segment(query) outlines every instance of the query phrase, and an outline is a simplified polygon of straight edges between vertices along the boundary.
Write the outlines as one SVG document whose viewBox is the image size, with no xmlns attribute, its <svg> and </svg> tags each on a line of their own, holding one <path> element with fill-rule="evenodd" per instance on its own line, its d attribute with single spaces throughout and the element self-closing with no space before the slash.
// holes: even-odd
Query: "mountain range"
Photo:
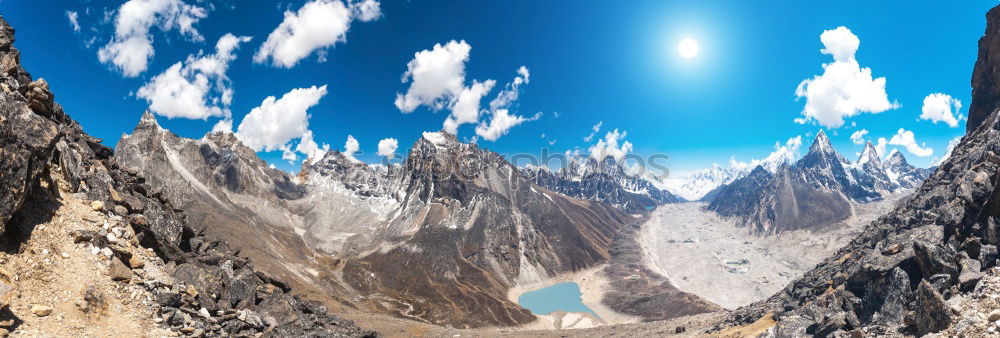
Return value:
<svg viewBox="0 0 1000 338">
<path fill-rule="evenodd" d="M 707 208 L 724 216 L 738 218 L 755 233 L 768 234 L 791 230 L 819 227 L 846 219 L 853 214 L 852 203 L 869 203 L 911 189 L 928 176 L 933 170 L 916 168 L 908 164 L 902 153 L 894 152 L 884 164 L 873 146 L 869 141 L 856 162 L 850 162 L 834 149 L 825 133 L 820 131 L 809 148 L 809 152 L 794 164 L 779 166 L 773 173 L 759 166 L 749 174 L 713 192 Z"/>
<path fill-rule="evenodd" d="M 626 169 L 611 157 L 605 157 L 602 161 L 589 157 L 584 159 L 570 159 L 565 167 L 553 172 L 544 167 L 536 167 L 528 166 L 521 169 L 522 174 L 527 178 L 540 186 L 565 195 L 577 198 L 608 203 L 628 213 L 639 213 L 648 211 L 661 204 L 682 202 L 683 200 L 670 192 L 657 186 L 654 182 L 639 175 L 627 173 Z"/>
<path fill-rule="evenodd" d="M 116 157 L 123 166 L 150 178 L 150 184 L 161 189 L 199 224 L 206 224 L 208 234 L 225 238 L 268 271 L 323 299 L 332 299 L 345 305 L 432 323 L 460 326 L 513 325 L 535 320 L 529 312 L 506 299 L 506 291 L 512 286 L 541 280 L 561 273 L 579 270 L 609 259 L 608 250 L 614 235 L 631 218 L 610 205 L 564 196 L 532 183 L 499 155 L 459 141 L 450 133 L 424 132 L 402 164 L 368 165 L 335 150 L 306 164 L 296 177 L 270 168 L 231 133 L 211 133 L 198 140 L 179 138 L 157 124 L 153 115 L 146 113 L 131 135 L 124 135 L 116 147 Z"/>
</svg>

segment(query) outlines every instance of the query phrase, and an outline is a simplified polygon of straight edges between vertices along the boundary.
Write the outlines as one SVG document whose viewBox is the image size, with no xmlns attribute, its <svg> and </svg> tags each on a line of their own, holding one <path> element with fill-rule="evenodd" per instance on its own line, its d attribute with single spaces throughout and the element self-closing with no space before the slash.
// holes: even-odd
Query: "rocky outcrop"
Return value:
<svg viewBox="0 0 1000 338">
<path fill-rule="evenodd" d="M 527 167 L 521 169 L 522 174 L 530 180 L 539 185 L 553 191 L 576 198 L 608 203 L 628 213 L 641 213 L 649 211 L 661 204 L 682 202 L 684 200 L 644 178 L 626 173 L 625 169 L 612 158 L 608 157 L 601 161 L 589 158 L 578 161 L 570 160 L 565 168 L 553 173 L 544 167 Z"/>
<path fill-rule="evenodd" d="M 973 70 L 971 81 L 972 91 L 972 101 L 969 107 L 969 112 L 967 122 L 967 133 L 970 134 L 974 131 L 992 115 L 1000 102 L 1000 9 L 993 8 L 986 15 L 987 23 L 986 32 L 979 41 L 979 47 L 978 58 Z"/>
<path fill-rule="evenodd" d="M 772 312 L 778 323 L 771 336 L 861 333 L 865 335 L 925 334 L 942 330 L 955 321 L 955 311 L 947 304 L 976 289 L 984 271 L 997 265 L 996 247 L 1000 242 L 1000 190 L 997 184 L 1000 177 L 1000 117 L 995 102 L 988 109 L 992 114 L 964 137 L 951 156 L 900 206 L 867 227 L 862 234 L 771 298 L 733 312 L 729 323 L 749 323 Z M 1000 31 L 989 29 L 982 41 L 997 41 Z M 1000 21 L 995 8 L 991 12 L 989 27 L 997 27 Z M 979 61 L 980 66 L 995 69 L 996 62 L 988 57 Z M 981 49 L 995 47 L 981 44 Z M 990 55 L 988 50 L 980 55 Z"/>
<path fill-rule="evenodd" d="M 55 193 L 52 176 L 67 182 L 69 192 L 91 200 L 93 210 L 113 215 L 133 228 L 141 245 L 152 250 L 172 268 L 167 271 L 175 279 L 202 290 L 197 296 L 163 285 L 151 285 L 155 292 L 157 308 L 168 318 L 182 318 L 178 322 L 164 322 L 164 326 L 184 332 L 188 329 L 210 335 L 338 336 L 364 336 L 373 334 L 327 313 L 323 307 L 304 302 L 291 295 L 285 284 L 258 272 L 247 259 L 241 257 L 224 242 L 205 238 L 200 231 L 205 226 L 193 226 L 162 191 L 153 187 L 142 177 L 119 166 L 110 149 L 82 131 L 81 126 L 66 115 L 42 80 L 34 81 L 18 64 L 18 54 L 13 45 L 13 29 L 0 18 L 0 85 L 3 91 L 0 95 L 0 159 L 1 198 L 0 224 L 6 224 L 12 215 L 22 211 L 36 213 L 45 209 L 31 203 L 41 203 L 28 198 L 41 189 Z M 107 248 L 112 260 L 129 261 L 126 254 Z M 91 235 L 89 241 L 102 240 L 99 236 Z M 127 275 L 119 266 L 116 275 Z M 84 240 L 89 236 L 80 233 L 79 239 Z"/>
</svg>

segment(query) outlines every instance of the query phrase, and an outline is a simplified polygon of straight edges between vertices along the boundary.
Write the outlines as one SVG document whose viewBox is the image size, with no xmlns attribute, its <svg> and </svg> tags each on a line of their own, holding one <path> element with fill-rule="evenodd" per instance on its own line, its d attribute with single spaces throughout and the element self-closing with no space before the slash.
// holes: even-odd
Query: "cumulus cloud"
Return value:
<svg viewBox="0 0 1000 338">
<path fill-rule="evenodd" d="M 957 127 L 962 116 L 959 111 L 962 106 L 961 100 L 953 98 L 949 95 L 941 93 L 932 93 L 925 97 L 923 101 L 922 112 L 919 118 L 925 120 L 931 121 L 935 124 L 942 121 L 951 127 Z"/>
<path fill-rule="evenodd" d="M 495 84 L 495 80 L 488 80 L 484 82 L 474 81 L 470 87 L 462 89 L 451 105 L 451 109 L 452 113 L 447 117 L 443 124 L 443 129 L 452 134 L 457 134 L 458 128 L 461 124 L 475 123 L 479 120 L 480 114 L 480 106 L 481 98 L 490 92 Z"/>
<path fill-rule="evenodd" d="M 349 159 L 357 162 L 358 160 L 353 156 L 360 148 L 360 144 L 352 135 L 348 135 L 345 143 L 344 148 L 343 154 Z"/>
<path fill-rule="evenodd" d="M 799 150 L 802 145 L 802 135 L 789 138 L 784 144 L 775 141 L 774 149 L 768 156 L 762 159 L 752 159 L 746 162 L 736 160 L 734 156 L 730 160 L 730 168 L 736 169 L 740 171 L 750 171 L 758 166 L 762 166 L 773 173 L 781 164 L 794 162 L 799 156 Z"/>
<path fill-rule="evenodd" d="M 883 137 L 880 137 L 874 146 L 876 150 L 876 152 L 879 156 L 884 158 L 886 154 L 886 150 L 888 143 L 887 139 Z"/>
<path fill-rule="evenodd" d="M 445 44 L 435 44 L 431 49 L 417 52 L 408 64 L 401 81 L 410 85 L 405 93 L 397 93 L 394 104 L 402 113 L 410 113 L 420 106 L 425 106 L 433 110 L 447 109 L 451 111 L 443 123 L 442 128 L 449 133 L 457 135 L 459 127 L 464 124 L 478 123 L 473 143 L 480 137 L 491 142 L 508 133 L 511 128 L 520 124 L 540 118 L 540 114 L 528 117 L 511 114 L 511 108 L 519 98 L 523 84 L 530 82 L 530 72 L 527 67 L 522 66 L 517 69 L 517 75 L 512 82 L 506 84 L 490 102 L 487 109 L 481 108 L 481 101 L 496 85 L 496 81 L 491 79 L 483 81 L 473 80 L 470 86 L 466 86 L 465 64 L 469 60 L 471 46 L 463 40 L 459 41 L 452 40 Z"/>
<path fill-rule="evenodd" d="M 902 146 L 909 152 L 919 157 L 926 157 L 933 154 L 933 148 L 927 147 L 925 143 L 918 144 L 912 131 L 908 131 L 902 128 L 901 127 L 893 137 L 889 140 L 888 144 Z"/>
<path fill-rule="evenodd" d="M 74 30 L 75 32 L 79 32 L 81 28 L 78 21 L 78 13 L 75 11 L 71 11 L 67 10 L 66 13 L 67 18 L 71 26 Z"/>
<path fill-rule="evenodd" d="M 145 99 L 150 106 L 150 110 L 159 115 L 171 118 L 205 119 L 215 116 L 229 118 L 231 114 L 228 108 L 232 101 L 233 91 L 226 73 L 229 65 L 236 57 L 234 52 L 240 44 L 250 41 L 251 37 L 237 36 L 227 33 L 218 40 L 215 53 L 207 55 L 189 55 L 186 61 L 176 63 L 160 74 L 154 77 L 136 92 L 137 97 Z M 221 129 L 226 126 L 216 126 Z"/>
<path fill-rule="evenodd" d="M 939 159 L 933 161 L 933 166 L 938 166 L 942 165 L 945 161 L 949 159 L 954 149 L 960 142 L 962 137 L 960 136 L 949 141 L 945 154 Z"/>
<path fill-rule="evenodd" d="M 297 12 L 285 11 L 283 20 L 275 30 L 271 32 L 266 40 L 254 55 L 254 62 L 261 63 L 270 62 L 273 66 L 287 68 L 291 68 L 301 60 L 316 52 L 319 56 L 321 62 L 325 60 L 325 54 L 328 48 L 339 42 L 345 42 L 347 33 L 353 20 L 370 21 L 375 20 L 381 16 L 379 1 L 365 0 L 358 3 L 352 3 L 349 7 L 339 0 L 315 0 L 305 3 Z"/>
<path fill-rule="evenodd" d="M 591 142 L 591 141 L 594 137 L 600 130 L 602 126 L 603 122 L 604 121 L 600 121 L 591 128 L 592 132 L 587 136 L 583 138 L 584 142 Z"/>
<path fill-rule="evenodd" d="M 382 15 L 379 1 L 371 0 L 364 0 L 357 2 L 351 2 L 349 6 L 353 16 L 358 20 L 365 22 L 373 21 L 379 19 Z"/>
<path fill-rule="evenodd" d="M 297 150 L 306 154 L 314 152 L 317 148 L 321 150 L 329 146 L 320 147 L 315 146 L 308 124 L 311 116 L 307 110 L 316 105 L 327 92 L 326 85 L 320 87 L 298 88 L 285 93 L 280 99 L 270 96 L 264 99 L 261 105 L 251 110 L 243 119 L 237 129 L 236 135 L 244 144 L 256 151 L 270 151 L 281 150 L 284 157 L 294 158 L 291 143 L 294 139 L 301 139 Z"/>
<path fill-rule="evenodd" d="M 850 139 L 854 144 L 856 144 L 860 145 L 865 143 L 866 136 L 869 132 L 865 129 L 860 130 L 856 131 L 855 132 L 851 134 Z"/>
<path fill-rule="evenodd" d="M 396 150 L 398 149 L 398 141 L 393 138 L 387 138 L 379 141 L 378 146 L 377 155 L 386 157 L 386 159 L 391 160 L 394 158 Z"/>
<path fill-rule="evenodd" d="M 500 137 L 507 134 L 510 129 L 525 122 L 539 120 L 542 115 L 540 112 L 531 117 L 518 116 L 509 114 L 507 109 L 497 109 L 491 113 L 492 116 L 489 122 L 483 121 L 476 128 L 476 135 L 481 137 L 486 140 L 490 141 L 494 141 Z"/>
<path fill-rule="evenodd" d="M 311 164 L 320 159 L 329 151 L 330 147 L 329 145 L 325 143 L 320 146 L 314 141 L 312 130 L 307 130 L 300 139 L 299 143 L 296 148 L 296 151 L 305 154 L 307 162 Z"/>
<path fill-rule="evenodd" d="M 590 157 L 598 161 L 602 161 L 607 157 L 612 157 L 618 162 L 622 161 L 626 155 L 632 151 L 633 145 L 628 141 L 623 141 L 627 134 L 625 131 L 619 132 L 618 128 L 612 131 L 606 133 L 604 138 L 597 141 L 597 143 L 589 148 Z"/>
<path fill-rule="evenodd" d="M 147 69 L 149 60 L 154 56 L 153 40 L 149 29 L 154 26 L 165 32 L 177 29 L 182 35 L 193 41 L 203 41 L 204 39 L 194 27 L 198 21 L 207 17 L 207 11 L 201 7 L 187 4 L 179 0 L 130 0 L 120 6 L 114 16 L 115 33 L 107 45 L 99 49 L 98 55 L 101 62 L 111 65 L 127 77 L 134 77 L 143 72 Z"/>
<path fill-rule="evenodd" d="M 453 40 L 444 45 L 435 44 L 431 50 L 425 50 L 415 53 L 414 57 L 407 65 L 407 69 L 402 78 L 403 83 L 409 82 L 410 86 L 405 94 L 397 94 L 394 104 L 401 112 L 408 113 L 423 105 L 439 110 L 449 106 L 451 100 L 457 97 L 465 89 L 465 63 L 469 58 L 471 46 L 463 40 L 457 42 Z M 488 86 L 492 88 L 492 83 Z"/>
<path fill-rule="evenodd" d="M 815 122 L 822 126 L 830 128 L 838 128 L 842 126 L 845 118 L 864 113 L 877 113 L 900 107 L 898 103 L 890 102 L 885 89 L 886 81 L 885 77 L 873 78 L 871 68 L 862 68 L 854 57 L 860 43 L 859 39 L 845 27 L 841 26 L 833 30 L 826 30 L 819 36 L 824 46 L 820 53 L 831 55 L 835 61 L 823 65 L 824 73 L 802 81 L 795 91 L 796 97 L 807 99 L 801 118 L 796 118 L 795 122 L 802 124 L 809 122 Z"/>
<path fill-rule="evenodd" d="M 483 120 L 476 128 L 476 135 L 488 141 L 494 141 L 500 137 L 507 134 L 510 129 L 525 122 L 538 120 L 543 115 L 539 112 L 531 117 L 526 117 L 510 114 L 509 110 L 514 103 L 519 97 L 521 90 L 521 85 L 529 82 L 530 78 L 530 72 L 526 67 L 522 66 L 517 70 L 517 75 L 511 83 L 506 84 L 504 89 L 500 91 L 494 99 L 490 102 L 488 111 L 489 121 Z"/>
</svg>

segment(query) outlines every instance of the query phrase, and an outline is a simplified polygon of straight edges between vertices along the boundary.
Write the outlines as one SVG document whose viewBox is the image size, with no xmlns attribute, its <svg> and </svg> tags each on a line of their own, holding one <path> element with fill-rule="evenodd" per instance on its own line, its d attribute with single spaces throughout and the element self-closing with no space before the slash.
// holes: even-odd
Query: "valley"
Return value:
<svg viewBox="0 0 1000 338">
<path fill-rule="evenodd" d="M 654 211 L 643 227 L 641 239 L 646 264 L 657 273 L 665 276 L 681 290 L 690 292 L 728 309 L 734 309 L 766 298 L 782 289 L 790 282 L 863 232 L 868 223 L 894 208 L 899 196 L 878 202 L 853 205 L 854 215 L 846 220 L 815 229 L 790 231 L 767 236 L 752 234 L 748 228 L 739 226 L 736 220 L 724 218 L 705 209 L 705 203 L 693 202 L 660 206 Z"/>
</svg>

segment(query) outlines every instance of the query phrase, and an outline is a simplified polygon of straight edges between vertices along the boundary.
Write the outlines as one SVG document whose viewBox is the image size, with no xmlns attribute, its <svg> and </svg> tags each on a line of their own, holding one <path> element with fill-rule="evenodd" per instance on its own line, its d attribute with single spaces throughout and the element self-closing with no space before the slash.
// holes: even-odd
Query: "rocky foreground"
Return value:
<svg viewBox="0 0 1000 338">
<path fill-rule="evenodd" d="M 60 108 L 44 80 L 35 80 L 20 66 L 19 53 L 14 47 L 14 30 L 0 17 L 0 225 L 4 231 L 0 295 L 0 326 L 11 333 L 29 335 L 73 334 L 129 336 L 164 333 L 217 336 L 375 336 L 373 332 L 362 330 L 352 323 L 326 313 L 326 307 L 293 297 L 285 284 L 257 271 L 247 259 L 241 257 L 224 242 L 209 240 L 187 223 L 186 217 L 158 191 L 150 187 L 143 178 L 119 167 L 110 150 L 88 134 Z M 94 323 L 104 323 L 103 329 L 92 333 Z"/>
</svg>

